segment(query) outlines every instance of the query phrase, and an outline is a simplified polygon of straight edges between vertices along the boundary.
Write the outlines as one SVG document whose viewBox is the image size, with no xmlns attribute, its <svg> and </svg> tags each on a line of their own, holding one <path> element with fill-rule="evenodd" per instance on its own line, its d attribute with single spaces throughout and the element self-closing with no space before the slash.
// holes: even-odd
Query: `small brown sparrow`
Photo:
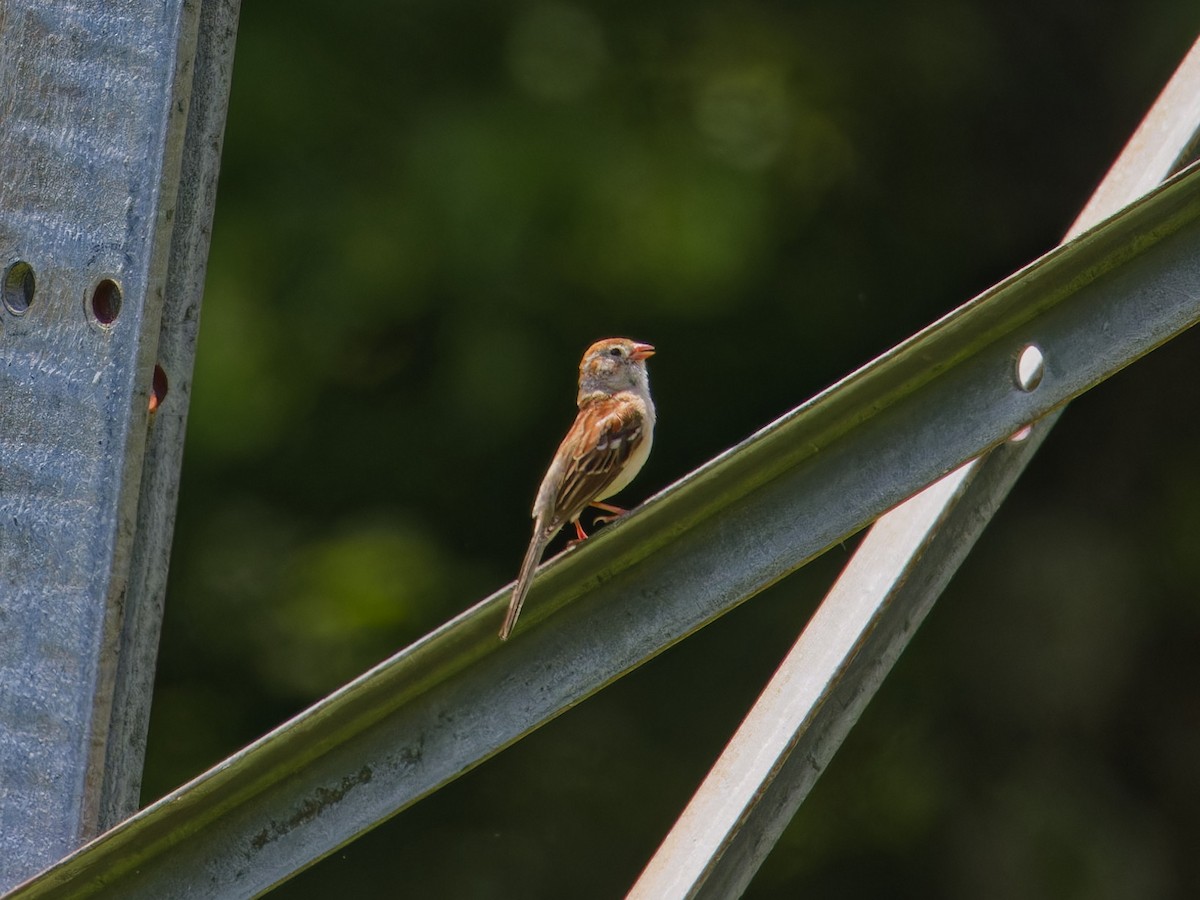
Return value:
<svg viewBox="0 0 1200 900">
<path fill-rule="evenodd" d="M 653 346 L 623 338 L 599 340 L 587 349 L 580 365 L 577 417 L 555 454 L 538 491 L 533 507 L 533 535 L 514 587 L 500 637 L 507 640 L 514 626 L 536 567 L 548 542 L 568 521 L 574 525 L 579 541 L 587 537 L 578 519 L 589 504 L 611 514 L 595 521 L 610 521 L 626 513 L 624 509 L 600 502 L 621 490 L 636 476 L 650 453 L 656 415 L 650 395 L 645 360 L 656 352 Z"/>
</svg>

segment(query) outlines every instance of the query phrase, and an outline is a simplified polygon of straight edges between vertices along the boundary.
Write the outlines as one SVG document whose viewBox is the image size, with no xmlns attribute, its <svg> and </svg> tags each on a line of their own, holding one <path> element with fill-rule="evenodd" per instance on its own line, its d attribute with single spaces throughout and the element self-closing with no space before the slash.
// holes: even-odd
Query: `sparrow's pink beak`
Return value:
<svg viewBox="0 0 1200 900">
<path fill-rule="evenodd" d="M 655 354 L 655 349 L 652 345 L 645 343 L 635 343 L 629 357 L 634 360 L 644 360 Z"/>
</svg>

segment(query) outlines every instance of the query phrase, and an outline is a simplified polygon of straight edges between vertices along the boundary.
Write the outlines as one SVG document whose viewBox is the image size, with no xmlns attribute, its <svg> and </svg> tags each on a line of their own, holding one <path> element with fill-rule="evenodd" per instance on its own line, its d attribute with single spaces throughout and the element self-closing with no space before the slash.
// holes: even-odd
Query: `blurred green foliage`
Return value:
<svg viewBox="0 0 1200 900">
<path fill-rule="evenodd" d="M 1193 1 L 1009 4 L 969 0 L 604 3 L 361 2 L 342 5 L 244 3 L 207 288 L 145 786 L 147 801 L 174 787 L 511 579 L 527 539 L 533 490 L 573 411 L 575 365 L 592 339 L 624 333 L 660 347 L 650 369 L 661 416 L 654 457 L 623 498 L 636 503 L 1054 244 L 1200 29 Z M 1200 779 L 1197 427 L 1176 398 L 1195 403 L 1195 338 L 1183 338 L 1083 400 L 1070 412 L 755 881 L 749 897 L 1139 898 L 1181 896 L 1200 879 L 1195 857 Z M 847 556 L 844 548 L 751 602 L 499 757 L 277 890 L 281 897 L 617 897 L 633 880 Z"/>
</svg>

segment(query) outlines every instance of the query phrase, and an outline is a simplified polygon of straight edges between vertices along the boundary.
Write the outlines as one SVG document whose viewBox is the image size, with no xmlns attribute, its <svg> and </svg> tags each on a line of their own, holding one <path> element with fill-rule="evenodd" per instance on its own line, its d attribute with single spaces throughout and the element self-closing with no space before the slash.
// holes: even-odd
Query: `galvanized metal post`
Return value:
<svg viewBox="0 0 1200 900">
<path fill-rule="evenodd" d="M 7 0 L 0 7 L 0 262 L 3 272 L 0 318 L 0 889 L 8 888 L 62 856 L 136 807 L 196 325 L 238 3 L 191 0 L 84 0 L 69 4 Z M 207 23 L 200 62 L 195 64 L 200 13 Z"/>
</svg>

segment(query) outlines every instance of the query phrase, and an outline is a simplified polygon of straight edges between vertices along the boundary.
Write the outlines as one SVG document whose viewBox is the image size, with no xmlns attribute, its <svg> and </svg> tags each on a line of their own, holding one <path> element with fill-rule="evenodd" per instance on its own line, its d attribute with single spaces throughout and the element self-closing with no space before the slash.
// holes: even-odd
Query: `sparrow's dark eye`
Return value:
<svg viewBox="0 0 1200 900">
<path fill-rule="evenodd" d="M 618 357 L 622 356 L 622 352 L 621 348 L 617 347 L 612 347 L 609 352 L 611 356 Z"/>
</svg>

